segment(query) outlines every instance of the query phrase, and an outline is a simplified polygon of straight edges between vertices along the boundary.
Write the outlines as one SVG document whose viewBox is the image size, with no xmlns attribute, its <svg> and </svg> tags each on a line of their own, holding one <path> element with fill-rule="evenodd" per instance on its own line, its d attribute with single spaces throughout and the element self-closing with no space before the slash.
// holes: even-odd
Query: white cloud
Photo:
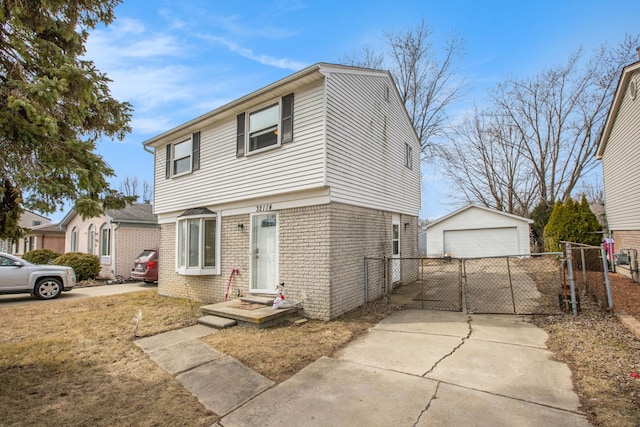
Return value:
<svg viewBox="0 0 640 427">
<path fill-rule="evenodd" d="M 264 65 L 273 66 L 273 67 L 297 71 L 305 67 L 307 64 L 297 61 L 285 58 L 276 58 L 269 55 L 254 53 L 251 49 L 245 48 L 223 37 L 210 35 L 204 35 L 202 34 L 198 36 L 203 39 L 216 43 L 225 47 L 229 50 L 240 55 L 241 56 L 252 60 Z"/>
</svg>

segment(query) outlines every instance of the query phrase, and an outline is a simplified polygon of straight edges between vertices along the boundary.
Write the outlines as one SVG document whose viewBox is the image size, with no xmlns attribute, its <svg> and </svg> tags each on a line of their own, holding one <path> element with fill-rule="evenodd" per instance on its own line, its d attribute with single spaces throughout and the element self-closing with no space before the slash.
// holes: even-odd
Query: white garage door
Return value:
<svg viewBox="0 0 640 427">
<path fill-rule="evenodd" d="M 504 227 L 506 228 L 455 230 L 444 231 L 444 252 L 448 253 L 457 258 L 514 255 L 519 254 L 518 236 L 516 227 Z"/>
</svg>

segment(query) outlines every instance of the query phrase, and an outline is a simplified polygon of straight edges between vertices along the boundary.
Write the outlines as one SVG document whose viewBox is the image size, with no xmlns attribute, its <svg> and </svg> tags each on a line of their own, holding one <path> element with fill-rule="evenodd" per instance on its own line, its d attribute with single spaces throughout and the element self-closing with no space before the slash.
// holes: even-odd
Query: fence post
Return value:
<svg viewBox="0 0 640 427">
<path fill-rule="evenodd" d="M 605 249 L 603 245 L 601 245 L 601 252 L 604 278 L 606 291 L 607 296 L 608 308 L 610 314 L 613 314 L 613 309 L 614 309 L 613 305 L 611 288 L 610 281 L 608 273 L 608 264 L 607 257 Z"/>
<path fill-rule="evenodd" d="M 367 259 L 368 258 L 364 257 L 364 295 L 365 303 L 368 303 L 369 298 L 368 297 L 368 272 Z"/>
<path fill-rule="evenodd" d="M 515 299 L 511 273 L 509 257 L 508 256 L 506 257 L 508 274 L 510 288 L 512 300 L 513 310 L 515 316 L 517 313 Z"/>
<path fill-rule="evenodd" d="M 573 316 L 577 316 L 577 306 L 576 299 L 575 284 L 573 268 L 571 243 L 567 242 L 566 247 L 567 268 L 569 275 L 569 279 L 571 299 L 572 310 Z"/>
<path fill-rule="evenodd" d="M 587 273 L 585 261 L 585 250 L 582 246 L 580 250 L 581 256 L 582 270 L 583 284 L 587 290 L 589 289 L 587 277 Z"/>
<path fill-rule="evenodd" d="M 387 258 L 385 255 L 383 258 L 383 276 L 382 297 L 382 301 L 383 305 L 388 303 L 387 296 L 387 289 L 388 269 L 388 265 Z"/>
</svg>

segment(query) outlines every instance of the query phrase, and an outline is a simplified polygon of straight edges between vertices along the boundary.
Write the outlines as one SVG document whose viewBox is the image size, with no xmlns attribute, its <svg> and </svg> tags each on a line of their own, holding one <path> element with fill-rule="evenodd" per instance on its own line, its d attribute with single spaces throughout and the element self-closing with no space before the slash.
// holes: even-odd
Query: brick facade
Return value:
<svg viewBox="0 0 640 427">
<path fill-rule="evenodd" d="M 364 303 L 364 256 L 379 257 L 391 254 L 392 213 L 340 204 L 330 204 L 279 210 L 279 281 L 285 282 L 285 292 L 290 300 L 302 302 L 304 316 L 312 318 L 329 320 Z M 238 290 L 244 293 L 249 291 L 250 235 L 250 216 L 246 214 L 222 217 L 221 274 L 216 276 L 182 276 L 175 273 L 175 224 L 162 224 L 161 229 L 159 294 L 187 298 L 207 303 L 223 301 L 230 273 L 233 268 L 239 268 L 240 274 L 233 279 L 234 298 Z M 417 237 L 418 217 L 401 216 L 401 250 L 403 256 L 418 256 Z"/>
</svg>

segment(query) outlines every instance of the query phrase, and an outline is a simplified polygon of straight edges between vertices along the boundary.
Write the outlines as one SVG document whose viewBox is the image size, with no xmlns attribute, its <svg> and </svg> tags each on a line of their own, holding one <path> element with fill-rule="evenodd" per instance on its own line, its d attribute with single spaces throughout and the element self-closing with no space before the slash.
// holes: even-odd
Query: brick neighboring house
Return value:
<svg viewBox="0 0 640 427">
<path fill-rule="evenodd" d="M 329 320 L 365 302 L 364 257 L 412 257 L 418 254 L 417 234 L 420 205 L 420 143 L 389 72 L 322 63 L 318 63 L 289 76 L 144 142 L 145 149 L 154 152 L 155 212 L 161 227 L 159 293 L 177 297 L 187 297 L 209 303 L 223 300 L 231 271 L 237 267 L 241 273 L 232 280 L 234 289 L 253 294 L 272 295 L 278 282 L 285 282 L 287 298 L 302 303 L 306 317 Z M 394 281 L 413 273 L 394 270 Z"/>
<path fill-rule="evenodd" d="M 101 264 L 100 278 L 113 278 L 118 275 L 128 278 L 134 266 L 134 259 L 145 249 L 159 248 L 160 239 L 160 229 L 151 204 L 134 203 L 121 210 L 106 210 L 104 215 L 84 220 L 72 209 L 61 222 L 60 227 L 66 232 L 65 245 L 65 252 L 78 252 L 94 254 L 99 256 Z"/>
<path fill-rule="evenodd" d="M 24 211 L 19 220 L 19 226 L 31 230 L 15 243 L 6 239 L 0 240 L 0 251 L 10 253 L 18 256 L 22 256 L 27 252 L 37 249 L 49 249 L 59 253 L 64 252 L 64 232 L 60 230 L 56 224 L 52 224 L 50 219 L 36 213 L 29 211 Z"/>
<path fill-rule="evenodd" d="M 609 231 L 614 239 L 616 252 L 624 249 L 631 257 L 631 264 L 615 270 L 631 276 L 631 270 L 637 269 L 632 256 L 640 250 L 640 197 L 636 190 L 640 185 L 640 61 L 638 61 L 623 68 L 597 149 L 596 156 L 602 163 L 605 200 L 605 215 Z M 640 280 L 637 270 L 634 275 L 634 280 Z M 640 58 L 640 47 L 638 53 Z"/>
</svg>

